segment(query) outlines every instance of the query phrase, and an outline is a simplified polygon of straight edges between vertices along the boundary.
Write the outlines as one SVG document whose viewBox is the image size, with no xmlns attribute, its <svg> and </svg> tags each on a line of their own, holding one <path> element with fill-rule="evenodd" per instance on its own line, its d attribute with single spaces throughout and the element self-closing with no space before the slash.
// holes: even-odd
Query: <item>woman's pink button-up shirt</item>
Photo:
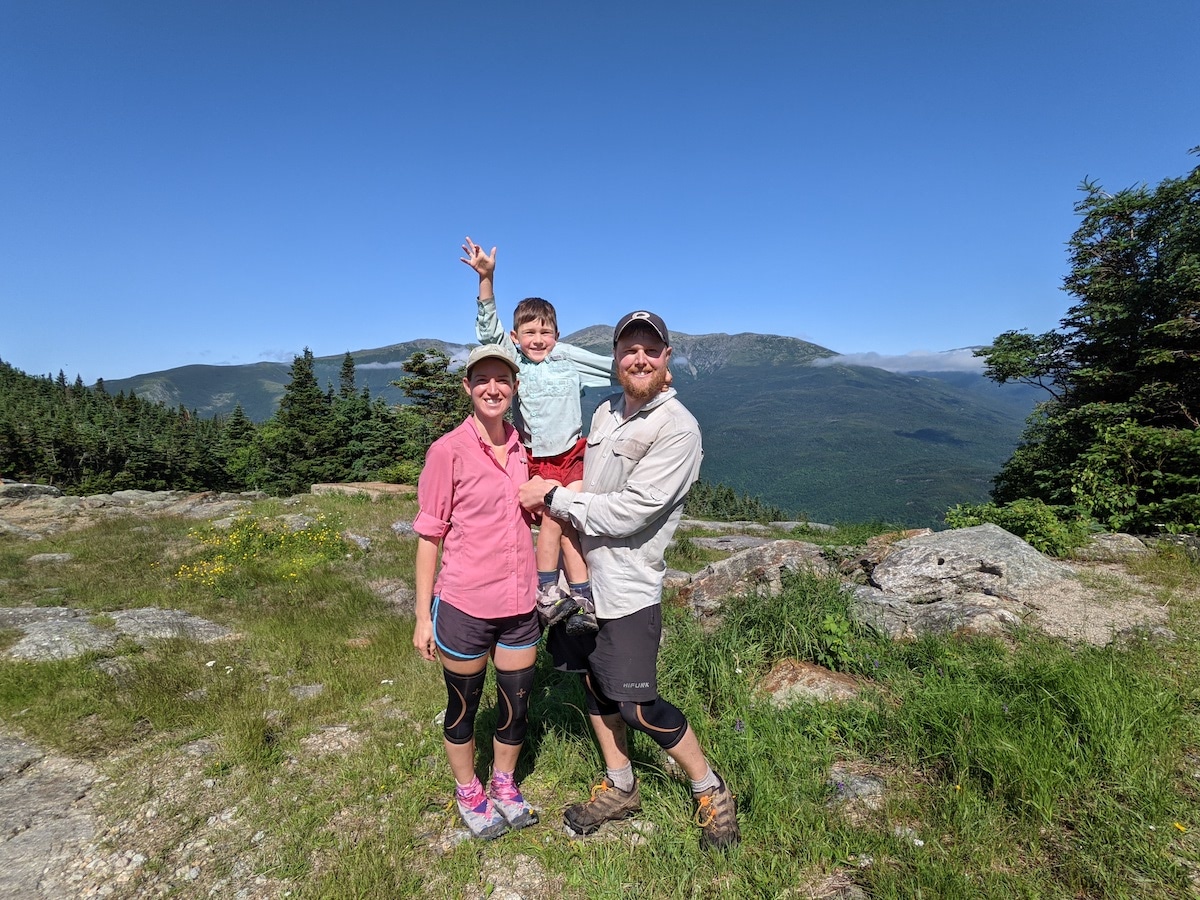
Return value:
<svg viewBox="0 0 1200 900">
<path fill-rule="evenodd" d="M 529 612 L 533 608 L 537 583 L 536 567 L 529 518 L 518 501 L 518 487 L 529 479 L 528 460 L 514 428 L 505 424 L 507 463 L 502 468 L 489 446 L 482 441 L 470 417 L 459 426 L 436 441 L 430 446 L 418 485 L 419 510 L 413 529 L 422 537 L 442 543 L 441 564 L 434 585 L 434 594 L 463 611 L 478 618 L 495 618 Z"/>
</svg>

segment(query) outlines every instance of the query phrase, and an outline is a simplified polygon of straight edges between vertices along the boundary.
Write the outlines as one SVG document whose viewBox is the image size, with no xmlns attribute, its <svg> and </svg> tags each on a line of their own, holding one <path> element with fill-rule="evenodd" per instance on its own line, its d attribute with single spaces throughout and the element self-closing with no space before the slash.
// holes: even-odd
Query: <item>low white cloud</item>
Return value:
<svg viewBox="0 0 1200 900">
<path fill-rule="evenodd" d="M 304 355 L 302 351 L 274 349 L 276 350 L 264 350 L 259 352 L 258 359 L 261 361 L 284 362 L 289 363 L 293 362 L 296 357 Z"/>
<path fill-rule="evenodd" d="M 378 370 L 401 369 L 405 361 L 399 361 L 379 362 L 372 362 L 356 364 L 356 370 L 362 370 L 367 369 Z"/>
<path fill-rule="evenodd" d="M 869 352 L 843 354 L 814 361 L 815 366 L 848 365 L 869 366 L 893 372 L 943 371 L 983 372 L 984 360 L 973 356 L 973 348 L 962 348 L 946 351 L 934 351 L 918 350 L 896 355 L 891 355 Z"/>
</svg>

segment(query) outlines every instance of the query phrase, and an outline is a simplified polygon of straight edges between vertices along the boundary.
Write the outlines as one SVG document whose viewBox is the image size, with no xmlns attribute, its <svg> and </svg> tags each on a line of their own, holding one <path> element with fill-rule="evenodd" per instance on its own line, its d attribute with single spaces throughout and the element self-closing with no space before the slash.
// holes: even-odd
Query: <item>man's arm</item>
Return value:
<svg viewBox="0 0 1200 900">
<path fill-rule="evenodd" d="M 547 511 L 556 518 L 570 521 L 578 531 L 589 535 L 620 538 L 636 534 L 682 500 L 698 476 L 702 452 L 700 435 L 697 431 L 685 430 L 656 439 L 639 462 L 623 487 L 615 491 L 604 493 L 575 492 L 563 487 L 557 488 Z M 552 484 L 536 477 L 520 488 L 520 499 L 525 508 L 534 511 L 542 506 L 542 500 Z"/>
</svg>

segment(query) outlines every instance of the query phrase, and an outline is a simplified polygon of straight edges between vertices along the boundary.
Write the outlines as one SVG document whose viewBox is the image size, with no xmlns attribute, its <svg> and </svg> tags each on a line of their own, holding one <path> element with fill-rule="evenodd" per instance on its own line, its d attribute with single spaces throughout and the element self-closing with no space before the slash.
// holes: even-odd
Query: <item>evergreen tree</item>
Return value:
<svg viewBox="0 0 1200 900">
<path fill-rule="evenodd" d="M 1109 194 L 1089 180 L 1082 185 L 1084 197 L 1075 207 L 1084 219 L 1069 244 L 1071 269 L 1063 284 L 1076 301 L 1055 332 L 1034 336 L 1009 331 L 977 354 L 986 360 L 986 374 L 994 380 L 1041 383 L 1052 395 L 1035 413 L 1019 447 L 997 477 L 993 496 L 999 503 L 1025 498 L 1076 508 L 1115 529 L 1153 530 L 1159 527 L 1196 531 L 1200 514 L 1200 166 L 1181 178 L 1168 178 L 1153 189 L 1143 186 Z"/>
<path fill-rule="evenodd" d="M 471 400 L 462 387 L 463 373 L 450 370 L 451 359 L 442 351 L 432 348 L 424 352 L 417 351 L 401 365 L 407 377 L 391 383 L 401 389 L 410 402 L 405 424 L 412 433 L 411 437 L 421 448 L 420 453 L 421 459 L 432 442 L 461 423 L 471 411 Z"/>
<path fill-rule="evenodd" d="M 354 361 L 351 355 L 347 350 L 342 362 L 339 377 L 339 397 L 344 400 L 352 399 L 356 392 L 355 382 L 356 378 Z"/>
<path fill-rule="evenodd" d="M 290 381 L 283 394 L 271 428 L 264 428 L 261 434 L 264 441 L 268 463 L 268 489 L 288 493 L 297 493 L 307 490 L 312 483 L 329 480 L 327 468 L 327 456 L 331 443 L 330 401 L 319 387 L 315 375 L 313 353 L 306 347 L 302 355 L 294 358 Z"/>
</svg>

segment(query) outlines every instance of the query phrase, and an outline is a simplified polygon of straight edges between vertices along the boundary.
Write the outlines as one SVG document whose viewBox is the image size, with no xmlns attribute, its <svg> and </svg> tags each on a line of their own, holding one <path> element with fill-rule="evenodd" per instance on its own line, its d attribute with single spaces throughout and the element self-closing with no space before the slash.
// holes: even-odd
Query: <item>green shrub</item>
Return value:
<svg viewBox="0 0 1200 900">
<path fill-rule="evenodd" d="M 374 472 L 374 480 L 390 483 L 416 485 L 418 481 L 422 467 L 419 463 L 408 461 L 401 461 Z"/>
<path fill-rule="evenodd" d="M 963 528 L 992 523 L 1020 537 L 1041 552 L 1056 556 L 1063 556 L 1072 549 L 1086 542 L 1093 529 L 1093 523 L 1086 518 L 1075 516 L 1069 519 L 1061 518 L 1054 508 L 1037 499 L 1019 499 L 999 506 L 994 503 L 976 504 L 959 504 L 946 511 L 945 522 L 951 528 Z"/>
</svg>

